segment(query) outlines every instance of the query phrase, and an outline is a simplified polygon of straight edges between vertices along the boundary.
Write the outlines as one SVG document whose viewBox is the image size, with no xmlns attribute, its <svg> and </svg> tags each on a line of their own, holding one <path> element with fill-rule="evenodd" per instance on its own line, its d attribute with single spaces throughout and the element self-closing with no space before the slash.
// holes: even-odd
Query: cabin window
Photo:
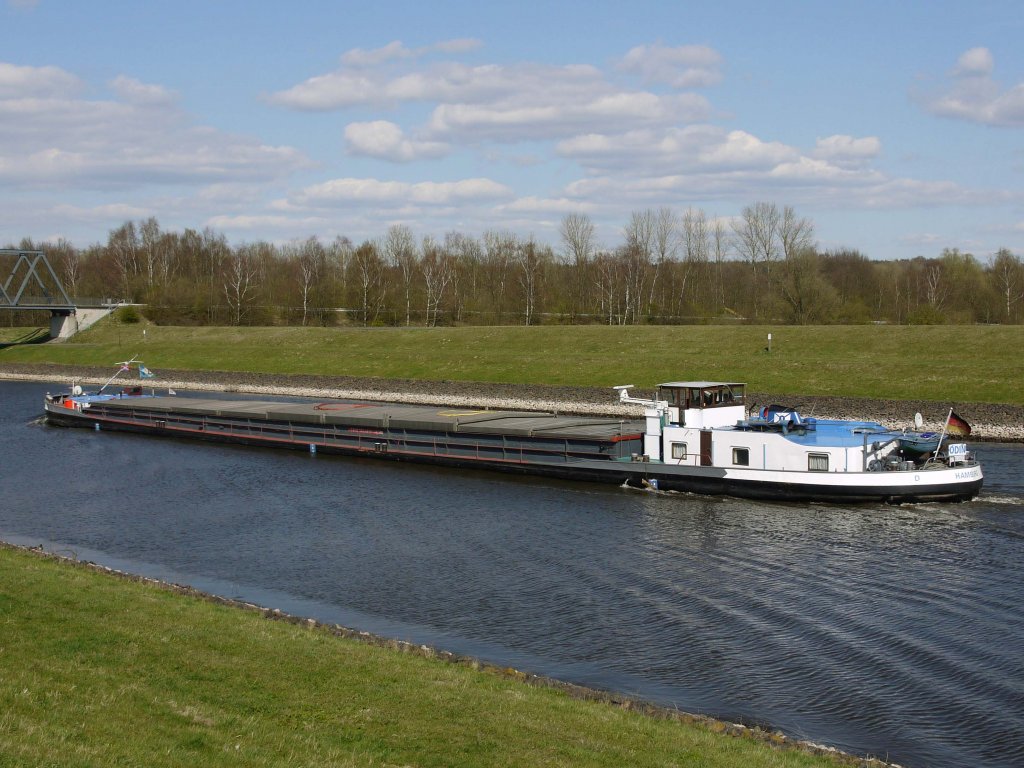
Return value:
<svg viewBox="0 0 1024 768">
<path fill-rule="evenodd" d="M 671 453 L 672 459 L 682 460 L 687 458 L 687 443 L 672 442 L 671 447 Z"/>
<path fill-rule="evenodd" d="M 825 472 L 829 471 L 829 455 L 821 453 L 808 453 L 808 471 L 814 471 Z"/>
<path fill-rule="evenodd" d="M 745 448 L 732 448 L 732 462 L 734 465 L 749 466 L 749 449 Z"/>
</svg>

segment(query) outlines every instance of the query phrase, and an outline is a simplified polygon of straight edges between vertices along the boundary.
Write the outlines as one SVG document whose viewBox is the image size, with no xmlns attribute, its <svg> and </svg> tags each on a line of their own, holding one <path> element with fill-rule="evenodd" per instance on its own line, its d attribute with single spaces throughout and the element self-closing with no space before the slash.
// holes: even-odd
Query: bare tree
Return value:
<svg viewBox="0 0 1024 768">
<path fill-rule="evenodd" d="M 360 294 L 362 323 L 365 327 L 376 322 L 384 297 L 384 292 L 383 288 L 384 264 L 379 254 L 377 245 L 370 241 L 366 241 L 355 250 L 351 260 Z"/>
<path fill-rule="evenodd" d="M 650 279 L 648 305 L 653 306 L 656 300 L 656 292 L 658 288 L 659 279 L 666 264 L 676 260 L 680 244 L 680 237 L 678 221 L 674 212 L 669 207 L 661 207 L 654 216 L 651 246 L 653 257 L 653 273 Z"/>
<path fill-rule="evenodd" d="M 780 258 L 781 248 L 779 233 L 781 215 L 775 203 L 759 202 L 743 209 L 739 220 L 733 224 L 737 251 L 750 264 L 752 277 L 752 310 L 755 317 L 759 316 L 765 303 L 765 298 L 771 299 L 772 277 L 772 265 Z"/>
<path fill-rule="evenodd" d="M 680 304 L 685 302 L 687 285 L 694 274 L 700 275 L 708 261 L 710 245 L 707 219 L 703 209 L 688 208 L 683 215 L 682 224 L 682 240 L 684 259 L 682 280 L 680 286 Z"/>
<path fill-rule="evenodd" d="M 452 261 L 444 248 L 438 245 L 434 239 L 428 236 L 423 238 L 419 266 L 424 282 L 426 305 L 425 325 L 432 327 L 436 326 L 438 320 L 439 310 L 445 292 L 452 278 Z"/>
<path fill-rule="evenodd" d="M 312 297 L 320 282 L 321 275 L 325 268 L 326 252 L 316 237 L 310 237 L 295 248 L 290 249 L 290 259 L 295 264 L 296 272 L 302 307 L 302 326 L 307 325 L 308 317 Z"/>
<path fill-rule="evenodd" d="M 594 226 L 588 215 L 581 213 L 573 213 L 563 217 L 560 228 L 560 233 L 567 256 L 573 270 L 573 288 L 571 300 L 571 315 L 575 319 L 584 309 L 589 267 L 594 249 Z"/>
<path fill-rule="evenodd" d="M 815 246 L 813 222 L 808 219 L 797 216 L 792 206 L 785 206 L 779 222 L 779 239 L 781 243 L 783 258 L 790 258 Z"/>
<path fill-rule="evenodd" d="M 749 261 L 756 277 L 758 263 L 765 265 L 766 275 L 770 277 L 772 263 L 778 260 L 780 255 L 779 228 L 781 217 L 777 207 L 774 203 L 760 202 L 742 209 L 741 218 L 733 224 L 737 242 L 737 247 L 742 257 Z"/>
<path fill-rule="evenodd" d="M 176 256 L 178 271 L 182 273 L 191 281 L 198 281 L 203 274 L 202 253 L 202 240 L 200 234 L 195 229 L 187 228 L 178 237 L 176 248 L 177 252 Z"/>
<path fill-rule="evenodd" d="M 346 237 L 338 235 L 326 250 L 325 263 L 327 273 L 333 286 L 332 297 L 339 305 L 344 304 L 347 296 L 349 267 L 354 249 L 351 241 Z"/>
<path fill-rule="evenodd" d="M 715 265 L 715 302 L 719 308 L 725 308 L 725 300 L 723 271 L 724 263 L 728 257 L 728 253 L 731 246 L 731 242 L 724 223 L 720 218 L 715 218 L 711 230 L 711 237 L 712 243 L 711 248 Z"/>
<path fill-rule="evenodd" d="M 813 248 L 806 248 L 789 254 L 779 269 L 778 283 L 781 296 L 790 311 L 790 318 L 794 323 L 803 324 L 825 320 L 836 305 L 838 297 L 834 287 L 822 278 L 820 267 L 820 258 Z"/>
<path fill-rule="evenodd" d="M 608 326 L 625 321 L 621 318 L 617 318 L 619 310 L 616 300 L 621 294 L 619 260 L 615 255 L 605 252 L 601 252 L 594 257 L 594 279 L 599 299 L 598 303 L 603 315 L 607 317 Z"/>
<path fill-rule="evenodd" d="M 147 281 L 147 288 L 152 289 L 154 285 L 156 272 L 161 271 L 157 264 L 164 258 L 161 253 L 161 234 L 158 222 L 155 217 L 150 217 L 141 223 L 138 229 L 140 244 L 140 257 L 144 265 Z"/>
<path fill-rule="evenodd" d="M 925 294 L 927 303 L 937 310 L 941 310 L 949 290 L 943 278 L 943 270 L 941 264 L 932 264 L 926 269 L 924 277 L 925 283 Z"/>
<path fill-rule="evenodd" d="M 217 277 L 220 273 L 223 265 L 232 254 L 224 235 L 206 227 L 203 231 L 201 236 L 202 250 L 205 255 L 206 265 L 208 269 L 208 286 L 209 292 L 208 315 L 211 324 L 215 319 Z"/>
<path fill-rule="evenodd" d="M 453 296 L 453 320 L 462 321 L 468 297 L 476 292 L 479 269 L 482 259 L 482 252 L 479 242 L 475 239 L 457 232 L 450 232 L 445 235 L 444 248 L 452 262 L 451 292 Z"/>
<path fill-rule="evenodd" d="M 404 225 L 392 225 L 387 231 L 383 246 L 384 253 L 389 261 L 397 270 L 401 276 L 404 290 L 405 302 L 405 326 L 411 325 L 411 299 L 412 285 L 417 269 L 417 257 L 415 240 L 411 229 Z"/>
<path fill-rule="evenodd" d="M 56 257 L 55 262 L 59 267 L 64 287 L 68 296 L 74 299 L 77 295 L 79 281 L 81 277 L 82 261 L 81 254 L 66 238 L 59 238 L 56 244 L 49 249 Z"/>
<path fill-rule="evenodd" d="M 650 208 L 640 212 L 633 212 L 630 221 L 624 229 L 625 246 L 621 253 L 621 259 L 624 270 L 625 286 L 625 313 L 627 320 L 638 324 L 642 308 L 641 304 L 651 267 L 651 254 L 656 226 L 656 216 Z"/>
<path fill-rule="evenodd" d="M 1002 248 L 998 251 L 993 260 L 991 269 L 1004 311 L 1006 320 L 1010 323 L 1014 321 L 1014 310 L 1018 302 L 1024 301 L 1024 265 L 1019 258 L 1006 248 Z"/>
<path fill-rule="evenodd" d="M 519 244 L 517 236 L 510 232 L 486 231 L 483 236 L 485 276 L 486 284 L 490 299 L 490 305 L 496 314 L 496 318 L 499 323 L 503 321 L 508 281 Z"/>
<path fill-rule="evenodd" d="M 519 281 L 523 290 L 524 302 L 524 324 L 529 326 L 533 323 L 537 307 L 540 285 L 542 280 L 545 263 L 550 260 L 550 251 L 538 245 L 532 236 L 525 242 L 521 243 L 516 253 L 516 259 L 519 269 Z"/>
<path fill-rule="evenodd" d="M 108 249 L 112 256 L 118 272 L 121 285 L 121 299 L 129 299 L 131 282 L 138 273 L 138 257 L 139 243 L 137 231 L 133 222 L 129 221 L 109 234 L 108 241 Z"/>
<path fill-rule="evenodd" d="M 246 245 L 239 248 L 226 260 L 223 279 L 224 294 L 235 325 L 241 325 L 243 319 L 247 316 L 255 291 L 259 267 L 257 246 Z"/>
</svg>

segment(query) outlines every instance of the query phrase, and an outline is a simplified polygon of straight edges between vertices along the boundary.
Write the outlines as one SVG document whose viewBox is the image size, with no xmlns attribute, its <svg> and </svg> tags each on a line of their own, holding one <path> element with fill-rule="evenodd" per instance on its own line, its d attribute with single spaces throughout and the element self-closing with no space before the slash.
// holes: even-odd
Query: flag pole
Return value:
<svg viewBox="0 0 1024 768">
<path fill-rule="evenodd" d="M 103 390 L 108 386 L 123 372 L 130 369 L 130 365 L 137 360 L 133 356 L 130 360 L 121 362 L 117 371 L 99 389 L 96 394 L 102 394 Z"/>
<path fill-rule="evenodd" d="M 947 415 L 947 418 L 942 429 L 939 442 L 935 452 L 935 456 L 937 457 L 940 451 L 945 437 L 949 422 L 953 412 L 953 408 L 951 406 Z"/>
</svg>

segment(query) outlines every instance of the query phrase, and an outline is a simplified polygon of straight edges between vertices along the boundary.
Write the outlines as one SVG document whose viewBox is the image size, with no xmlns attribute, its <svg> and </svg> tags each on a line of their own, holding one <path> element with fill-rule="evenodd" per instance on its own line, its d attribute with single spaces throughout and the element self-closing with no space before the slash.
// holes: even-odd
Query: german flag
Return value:
<svg viewBox="0 0 1024 768">
<path fill-rule="evenodd" d="M 971 425 L 962 417 L 955 412 L 951 410 L 947 422 L 947 433 L 952 436 L 957 436 L 966 437 L 970 435 L 972 431 Z"/>
</svg>

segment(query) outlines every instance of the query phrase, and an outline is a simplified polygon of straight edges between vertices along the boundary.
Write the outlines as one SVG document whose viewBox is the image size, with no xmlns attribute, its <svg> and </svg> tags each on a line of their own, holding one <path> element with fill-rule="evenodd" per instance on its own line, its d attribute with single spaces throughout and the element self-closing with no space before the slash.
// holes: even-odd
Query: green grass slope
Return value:
<svg viewBox="0 0 1024 768">
<path fill-rule="evenodd" d="M 774 393 L 1024 404 L 1024 326 L 726 326 L 373 328 L 310 328 L 164 327 L 104 322 L 64 343 L 0 348 L 0 362 L 45 362 L 69 365 L 108 365 L 138 353 L 152 369 L 164 368 L 566 385 L 571 386 L 607 386 L 629 383 L 642 387 L 676 379 L 721 379 L 747 382 L 754 390 Z M 766 351 L 768 332 L 773 334 L 771 353 Z"/>
<path fill-rule="evenodd" d="M 580 700 L 553 688 L 529 686 L 498 674 L 331 635 L 322 629 L 268 620 L 260 614 L 203 601 L 145 583 L 128 581 L 7 547 L 0 547 L 0 763 L 6 766 L 410 766 L 596 766 L 801 767 L 838 765 L 842 759 L 776 748 L 765 741 L 720 734 L 707 726 L 648 716 L 603 702 Z"/>
</svg>

